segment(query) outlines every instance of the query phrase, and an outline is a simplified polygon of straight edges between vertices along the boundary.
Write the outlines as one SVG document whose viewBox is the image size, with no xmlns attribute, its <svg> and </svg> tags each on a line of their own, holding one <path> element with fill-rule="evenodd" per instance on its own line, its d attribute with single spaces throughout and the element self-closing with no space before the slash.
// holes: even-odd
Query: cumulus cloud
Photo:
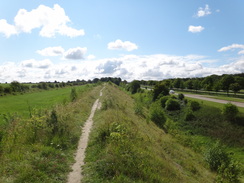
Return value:
<svg viewBox="0 0 244 183">
<path fill-rule="evenodd" d="M 119 40 L 117 40 L 114 42 L 112 42 L 108 43 L 108 49 L 113 50 L 121 50 L 132 51 L 138 49 L 138 46 L 136 44 L 129 41 L 124 41 L 124 42 L 118 39 Z"/>
<path fill-rule="evenodd" d="M 188 31 L 193 33 L 197 33 L 203 31 L 204 29 L 204 27 L 200 26 L 194 26 L 190 25 L 188 28 Z"/>
<path fill-rule="evenodd" d="M 36 52 L 41 55 L 44 56 L 61 56 L 65 59 L 75 60 L 84 59 L 84 55 L 86 54 L 87 50 L 87 48 L 86 47 L 82 48 L 81 47 L 71 48 L 65 51 L 65 49 L 59 46 L 60 47 L 48 47 L 41 50 L 37 50 Z M 87 58 L 88 60 L 91 59 L 95 59 L 95 56 L 91 55 L 90 54 Z"/>
<path fill-rule="evenodd" d="M 225 47 L 223 47 L 217 51 L 219 52 L 223 52 L 231 50 L 240 49 L 242 50 L 237 53 L 240 54 L 244 54 L 244 45 L 238 44 L 233 44 Z"/>
<path fill-rule="evenodd" d="M 52 64 L 52 62 L 48 59 L 43 60 L 39 61 L 38 61 L 34 59 L 29 59 L 31 60 L 26 60 L 21 62 L 21 64 L 23 67 L 30 68 L 34 68 L 45 69 L 49 68 Z"/>
<path fill-rule="evenodd" d="M 88 55 L 87 58 L 89 60 L 93 60 L 97 57 L 93 55 L 92 55 Z"/>
<path fill-rule="evenodd" d="M 135 79 L 142 80 L 161 80 L 169 78 L 199 77 L 208 76 L 208 75 L 215 74 L 220 75 L 225 73 L 229 74 L 240 73 L 244 72 L 244 58 L 242 57 L 235 60 L 223 66 L 223 61 L 210 65 L 204 63 L 217 62 L 216 60 L 210 60 L 209 58 L 199 55 L 191 55 L 181 56 L 158 54 L 156 55 L 126 55 L 119 57 L 96 60 L 91 61 L 87 60 L 80 62 L 68 62 L 53 63 L 48 59 L 39 61 L 35 60 L 27 60 L 20 63 L 6 63 L 0 65 L 0 82 L 9 82 L 16 80 L 23 82 L 53 81 L 55 80 L 64 81 L 82 79 L 88 80 L 89 79 L 105 77 L 120 77 L 123 79 L 130 81 Z"/>
<path fill-rule="evenodd" d="M 70 59 L 75 60 L 84 59 L 84 55 L 86 54 L 87 50 L 87 48 L 84 48 L 79 47 L 75 48 L 72 48 L 68 50 L 64 53 L 64 58 L 66 59 Z"/>
<path fill-rule="evenodd" d="M 197 15 L 195 16 L 199 17 L 203 17 L 211 14 L 211 9 L 210 11 L 209 5 L 205 5 L 205 8 L 200 7 L 198 10 Z"/>
<path fill-rule="evenodd" d="M 42 37 L 53 37 L 57 34 L 59 34 L 65 36 L 72 37 L 83 36 L 85 33 L 83 29 L 79 29 L 79 30 L 68 26 L 67 24 L 71 22 L 71 21 L 64 11 L 64 9 L 57 4 L 55 4 L 53 8 L 51 8 L 47 6 L 41 5 L 37 8 L 30 11 L 28 11 L 24 9 L 20 9 L 14 19 L 14 25 L 9 24 L 6 20 L 2 19 L 0 21 L 0 33 L 2 33 L 7 37 L 24 32 L 25 33 L 31 33 L 33 29 L 37 29 L 37 28 L 41 29 L 39 33 Z"/>
<path fill-rule="evenodd" d="M 17 34 L 17 31 L 13 25 L 8 24 L 6 20 L 2 19 L 0 21 L 0 33 L 3 33 L 7 38 L 11 36 L 12 35 Z"/>
<path fill-rule="evenodd" d="M 37 50 L 37 53 L 43 56 L 58 56 L 62 55 L 65 51 L 62 47 L 58 46 L 60 47 L 51 47 L 45 48 L 41 50 Z"/>
<path fill-rule="evenodd" d="M 107 74 L 111 74 L 117 71 L 122 63 L 121 61 L 116 61 L 118 60 L 113 61 L 109 61 L 111 60 L 107 61 L 104 63 L 100 64 L 97 68 L 98 69 L 100 73 Z"/>
</svg>

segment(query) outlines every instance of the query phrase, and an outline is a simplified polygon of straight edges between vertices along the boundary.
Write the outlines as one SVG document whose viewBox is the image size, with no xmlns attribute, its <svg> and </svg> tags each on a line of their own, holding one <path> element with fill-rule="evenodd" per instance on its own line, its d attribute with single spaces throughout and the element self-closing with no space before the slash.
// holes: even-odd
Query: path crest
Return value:
<svg viewBox="0 0 244 183">
<path fill-rule="evenodd" d="M 75 159 L 75 162 L 72 167 L 72 173 L 71 171 L 68 177 L 68 182 L 66 183 L 80 183 L 82 179 L 82 171 L 81 167 L 84 165 L 85 153 L 86 148 L 88 144 L 89 135 L 93 124 L 93 119 L 95 112 L 98 107 L 99 103 L 99 99 L 97 99 L 94 103 L 89 117 L 85 123 L 85 124 L 82 130 L 82 134 L 79 141 Z M 104 88 L 101 90 L 100 91 L 100 96 L 102 96 L 102 91 Z"/>
</svg>

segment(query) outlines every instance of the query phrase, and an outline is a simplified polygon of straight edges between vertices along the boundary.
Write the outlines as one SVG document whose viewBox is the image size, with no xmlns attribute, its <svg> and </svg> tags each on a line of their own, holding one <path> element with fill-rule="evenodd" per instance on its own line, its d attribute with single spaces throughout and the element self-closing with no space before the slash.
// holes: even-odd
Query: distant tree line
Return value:
<svg viewBox="0 0 244 183">
<path fill-rule="evenodd" d="M 117 85 L 120 85 L 122 81 L 121 78 L 104 77 L 99 79 L 98 78 L 94 78 L 96 79 L 85 81 L 87 80 L 81 80 L 77 79 L 76 81 L 58 82 L 59 81 L 49 82 L 29 83 L 21 83 L 17 81 L 12 81 L 11 83 L 7 84 L 0 84 L 0 96 L 2 96 L 8 94 L 24 93 L 35 89 L 46 90 L 50 89 L 61 88 L 71 86 L 75 86 L 89 84 L 97 83 L 102 82 L 111 82 Z M 123 81 L 123 83 L 128 83 L 125 81 Z"/>
<path fill-rule="evenodd" d="M 218 75 L 211 75 L 206 77 L 198 78 L 181 78 L 167 79 L 160 81 L 146 81 L 142 80 L 140 81 L 136 81 L 141 85 L 150 86 L 154 86 L 159 83 L 162 83 L 170 89 L 176 88 L 177 89 L 188 89 L 198 91 L 198 90 L 211 91 L 219 92 L 220 91 L 224 91 L 228 93 L 229 95 L 229 91 L 233 91 L 235 94 L 239 92 L 240 92 L 240 90 L 244 89 L 244 73 L 240 73 L 242 74 L 233 74 L 235 75 L 229 74 L 224 74 L 220 76 Z"/>
</svg>

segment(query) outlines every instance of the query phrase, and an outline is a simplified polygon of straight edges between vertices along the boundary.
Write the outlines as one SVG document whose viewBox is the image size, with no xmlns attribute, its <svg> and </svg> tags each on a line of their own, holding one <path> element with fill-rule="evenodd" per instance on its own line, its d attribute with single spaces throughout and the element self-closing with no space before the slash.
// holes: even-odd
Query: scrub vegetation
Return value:
<svg viewBox="0 0 244 183">
<path fill-rule="evenodd" d="M 242 124 L 234 123 L 226 119 L 223 113 L 224 104 L 220 108 L 194 100 L 185 99 L 184 95 L 179 97 L 172 95 L 157 94 L 159 97 L 154 101 L 154 91 L 140 90 L 135 94 L 129 87 L 127 93 L 115 86 L 109 85 L 103 92 L 102 102 L 103 106 L 95 115 L 95 123 L 92 133 L 87 151 L 85 170 L 84 173 L 85 177 L 84 182 L 239 182 L 242 180 L 243 168 L 243 154 L 242 150 L 243 144 L 243 128 Z M 168 110 L 167 105 L 167 100 L 177 102 L 177 105 L 173 104 L 173 110 Z M 238 113 L 237 117 L 240 121 L 244 119 L 243 113 Z M 165 89 L 161 85 L 159 88 Z"/>
</svg>

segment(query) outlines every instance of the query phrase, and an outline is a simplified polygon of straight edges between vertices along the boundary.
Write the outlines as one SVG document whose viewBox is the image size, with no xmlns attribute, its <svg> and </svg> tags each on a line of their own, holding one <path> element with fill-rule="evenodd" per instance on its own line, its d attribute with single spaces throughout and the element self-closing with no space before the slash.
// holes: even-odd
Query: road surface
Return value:
<svg viewBox="0 0 244 183">
<path fill-rule="evenodd" d="M 204 95 L 189 94 L 185 94 L 183 95 L 187 97 L 194 98 L 204 100 L 215 102 L 225 104 L 229 102 L 230 102 L 235 105 L 239 107 L 244 107 L 244 103 L 243 102 L 239 102 L 229 101 L 217 99 L 206 97 L 202 96 Z"/>
</svg>

